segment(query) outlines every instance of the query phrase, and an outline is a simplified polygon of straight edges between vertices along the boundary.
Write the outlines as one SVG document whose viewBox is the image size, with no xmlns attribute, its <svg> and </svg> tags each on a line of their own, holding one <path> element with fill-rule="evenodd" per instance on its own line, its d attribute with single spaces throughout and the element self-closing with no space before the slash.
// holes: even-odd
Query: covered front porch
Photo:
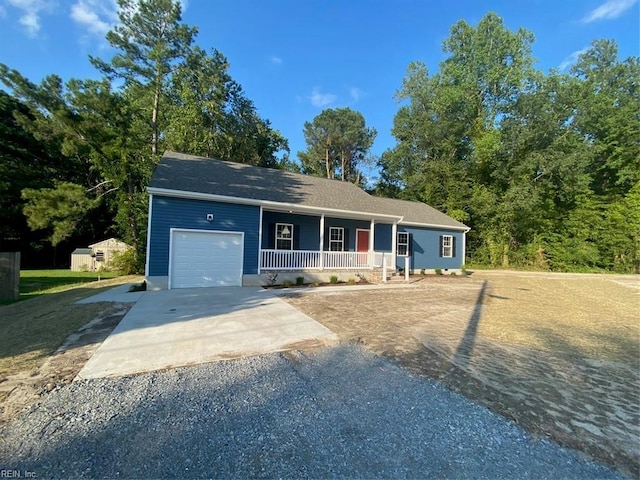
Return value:
<svg viewBox="0 0 640 480">
<path fill-rule="evenodd" d="M 383 215 L 365 218 L 353 215 L 349 218 L 332 215 L 300 213 L 263 210 L 261 214 L 261 240 L 259 254 L 259 273 L 271 271 L 316 271 L 339 270 L 370 270 L 384 266 L 395 269 L 397 252 L 397 218 Z"/>
</svg>

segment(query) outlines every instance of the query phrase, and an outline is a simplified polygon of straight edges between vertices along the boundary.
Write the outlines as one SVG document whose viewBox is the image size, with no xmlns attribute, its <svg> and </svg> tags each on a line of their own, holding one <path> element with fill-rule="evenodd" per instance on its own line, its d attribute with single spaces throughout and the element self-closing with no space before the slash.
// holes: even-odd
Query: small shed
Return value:
<svg viewBox="0 0 640 480">
<path fill-rule="evenodd" d="M 71 255 L 71 271 L 91 271 L 95 270 L 93 253 L 92 249 L 88 248 L 76 248 Z"/>
<path fill-rule="evenodd" d="M 115 238 L 111 238 L 106 240 L 89 245 L 89 248 L 78 248 L 71 253 L 71 271 L 81 271 L 86 270 L 93 271 L 110 265 L 118 254 L 120 254 L 131 248 L 129 245 Z"/>
</svg>

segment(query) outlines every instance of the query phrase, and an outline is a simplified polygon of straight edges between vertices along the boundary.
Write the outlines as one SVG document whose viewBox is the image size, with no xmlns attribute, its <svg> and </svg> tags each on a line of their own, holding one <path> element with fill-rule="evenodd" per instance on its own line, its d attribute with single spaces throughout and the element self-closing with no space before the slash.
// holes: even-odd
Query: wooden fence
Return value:
<svg viewBox="0 0 640 480">
<path fill-rule="evenodd" d="M 20 259 L 20 252 L 0 252 L 0 301 L 17 300 L 19 297 Z"/>
</svg>

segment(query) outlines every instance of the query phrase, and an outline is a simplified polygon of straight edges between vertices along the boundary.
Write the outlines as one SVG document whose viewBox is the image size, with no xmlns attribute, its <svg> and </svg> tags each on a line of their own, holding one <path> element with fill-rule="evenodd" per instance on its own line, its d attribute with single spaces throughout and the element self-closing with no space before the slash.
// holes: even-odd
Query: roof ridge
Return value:
<svg viewBox="0 0 640 480">
<path fill-rule="evenodd" d="M 193 159 L 210 160 L 223 163 L 232 166 L 239 166 L 240 168 L 251 169 L 259 169 L 265 171 L 272 171 L 297 177 L 301 177 L 305 179 L 311 179 L 315 181 L 337 182 L 343 185 L 348 185 L 357 189 L 363 193 L 370 196 L 370 194 L 356 184 L 335 178 L 328 178 L 274 168 L 256 165 L 252 165 L 244 163 L 210 157 L 207 157 L 182 153 L 169 150 L 165 150 L 163 157 L 170 155 L 174 155 L 173 158 L 184 159 Z"/>
</svg>

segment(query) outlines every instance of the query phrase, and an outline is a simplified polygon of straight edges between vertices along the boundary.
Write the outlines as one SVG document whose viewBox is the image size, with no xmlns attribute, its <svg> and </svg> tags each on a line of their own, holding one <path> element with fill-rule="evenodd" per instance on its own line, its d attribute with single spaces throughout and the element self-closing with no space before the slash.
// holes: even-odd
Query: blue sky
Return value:
<svg viewBox="0 0 640 480">
<path fill-rule="evenodd" d="M 597 39 L 615 39 L 619 45 L 621 58 L 639 55 L 640 14 L 638 0 L 460 0 L 456 1 L 384 0 L 357 1 L 353 0 L 181 0 L 184 6 L 183 21 L 199 28 L 197 43 L 205 49 L 216 48 L 229 58 L 233 78 L 241 84 L 258 109 L 290 142 L 292 157 L 305 148 L 302 130 L 305 121 L 310 121 L 325 108 L 348 107 L 362 112 L 368 124 L 379 131 L 372 152 L 378 155 L 395 143 L 390 131 L 398 106 L 392 97 L 400 86 L 409 62 L 421 59 L 433 73 L 443 58 L 441 45 L 453 24 L 462 19 L 474 25 L 489 11 L 497 12 L 511 30 L 523 27 L 533 32 L 537 40 L 532 48 L 540 69 L 567 68 L 578 53 Z M 115 0 L 0 0 L 0 61 L 36 81 L 53 72 L 65 79 L 98 76 L 86 58 L 90 54 L 109 59 L 112 54 L 104 40 L 104 34 L 117 21 Z"/>
</svg>

